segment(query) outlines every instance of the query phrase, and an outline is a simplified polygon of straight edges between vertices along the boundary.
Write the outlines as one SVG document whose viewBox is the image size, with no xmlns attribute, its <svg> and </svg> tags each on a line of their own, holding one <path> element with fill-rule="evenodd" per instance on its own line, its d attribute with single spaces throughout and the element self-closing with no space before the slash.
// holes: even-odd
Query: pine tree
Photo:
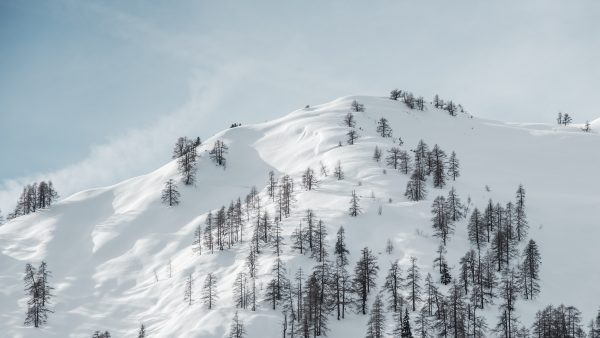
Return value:
<svg viewBox="0 0 600 338">
<path fill-rule="evenodd" d="M 375 287 L 376 283 L 376 278 L 379 268 L 377 264 L 376 258 L 366 246 L 361 252 L 361 256 L 357 262 L 354 273 L 353 285 L 354 291 L 357 297 L 357 308 L 363 315 L 367 314 L 366 309 L 368 300 L 368 296 L 371 288 Z"/>
<path fill-rule="evenodd" d="M 381 135 L 380 136 L 385 138 L 388 137 L 392 137 L 392 130 L 387 119 L 383 117 L 379 119 L 377 126 L 377 133 Z"/>
<path fill-rule="evenodd" d="M 382 299 L 381 301 L 381 295 L 377 295 L 374 302 L 369 316 L 367 332 L 366 338 L 383 338 L 385 334 L 385 316 Z"/>
<path fill-rule="evenodd" d="M 246 332 L 245 327 L 243 321 L 239 320 L 238 312 L 236 311 L 232 320 L 228 338 L 242 338 L 246 337 Z"/>
<path fill-rule="evenodd" d="M 379 147 L 377 146 L 376 145 L 374 151 L 373 155 L 373 159 L 378 163 L 381 161 L 382 153 Z"/>
<path fill-rule="evenodd" d="M 193 299 L 193 281 L 191 273 L 186 280 L 186 282 L 184 292 L 184 301 L 188 303 L 188 306 L 192 305 Z"/>
<path fill-rule="evenodd" d="M 218 297 L 216 287 L 217 279 L 213 273 L 209 273 L 206 278 L 203 286 L 202 295 L 202 300 L 209 310 L 213 308 Z"/>
<path fill-rule="evenodd" d="M 449 159 L 448 164 L 448 168 L 447 173 L 453 180 L 454 182 L 460 175 L 460 164 L 455 152 L 453 151 Z"/>
<path fill-rule="evenodd" d="M 523 261 L 521 266 L 522 286 L 522 291 L 523 289 L 525 299 L 533 299 L 540 293 L 539 278 L 539 273 L 541 262 L 541 256 L 536 242 L 532 238 L 528 243 L 523 252 Z"/>
<path fill-rule="evenodd" d="M 353 113 L 348 113 L 344 118 L 344 125 L 350 128 L 354 128 L 356 124 L 355 118 Z"/>
<path fill-rule="evenodd" d="M 358 216 L 361 212 L 361 210 L 359 204 L 359 198 L 357 195 L 355 190 L 353 190 L 352 193 L 351 202 L 350 200 L 349 215 L 353 217 L 354 217 Z"/>
<path fill-rule="evenodd" d="M 217 166 L 221 166 L 225 168 L 226 166 L 226 161 L 227 163 L 225 156 L 227 153 L 229 148 L 221 140 L 217 140 L 214 145 L 212 149 L 209 153 L 210 158 L 214 161 Z"/>
<path fill-rule="evenodd" d="M 402 93 L 401 91 L 397 89 L 393 89 L 390 93 L 390 99 L 393 100 L 398 100 L 398 99 Z"/>
<path fill-rule="evenodd" d="M 401 151 L 399 148 L 393 147 L 388 151 L 389 155 L 386 158 L 386 164 L 389 166 L 395 168 L 393 169 L 397 169 L 399 168 L 400 160 L 400 155 Z"/>
<path fill-rule="evenodd" d="M 408 270 L 408 273 L 406 278 L 406 282 L 405 286 L 409 293 L 408 298 L 412 305 L 412 311 L 416 311 L 416 304 L 421 301 L 421 284 L 420 286 L 421 277 L 420 270 L 416 263 L 417 259 L 414 257 L 410 257 L 411 264 Z"/>
<path fill-rule="evenodd" d="M 180 195 L 177 186 L 173 179 L 169 179 L 165 184 L 164 189 L 163 189 L 161 198 L 163 203 L 172 206 L 178 205 L 181 202 L 179 201 Z"/>
<path fill-rule="evenodd" d="M 335 167 L 334 172 L 334 176 L 339 180 L 343 180 L 344 178 L 344 173 L 341 164 L 342 163 L 338 160 Z"/>
</svg>

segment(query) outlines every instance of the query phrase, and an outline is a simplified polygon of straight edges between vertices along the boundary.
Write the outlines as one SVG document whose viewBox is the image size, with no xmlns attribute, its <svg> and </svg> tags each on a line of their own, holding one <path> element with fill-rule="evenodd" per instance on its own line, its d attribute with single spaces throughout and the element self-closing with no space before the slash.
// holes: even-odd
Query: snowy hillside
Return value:
<svg viewBox="0 0 600 338">
<path fill-rule="evenodd" d="M 452 277 L 458 280 L 460 259 L 471 247 L 467 234 L 468 217 L 476 206 L 482 213 L 490 199 L 503 205 L 513 200 L 520 183 L 526 188 L 526 212 L 530 227 L 528 236 L 538 243 L 542 260 L 540 279 L 541 292 L 534 301 L 518 298 L 516 306 L 520 322 L 530 328 L 536 312 L 548 305 L 575 305 L 582 313 L 586 326 L 600 307 L 599 221 L 597 216 L 600 203 L 600 135 L 583 132 L 578 128 L 539 124 L 514 124 L 478 119 L 462 112 L 455 117 L 428 104 L 423 111 L 409 109 L 403 102 L 377 97 L 352 96 L 297 111 L 270 122 L 227 129 L 207 140 L 198 149 L 199 160 L 195 186 L 183 185 L 175 160 L 148 174 L 107 187 L 83 191 L 63 199 L 49 209 L 19 217 L 0 227 L 0 332 L 7 337 L 90 337 L 95 330 L 109 330 L 113 337 L 136 337 L 141 322 L 145 325 L 149 337 L 226 337 L 236 309 L 232 287 L 238 273 L 248 271 L 247 262 L 256 210 L 244 215 L 243 242 L 212 254 L 204 247 L 201 256 L 191 249 L 197 226 L 205 226 L 206 216 L 240 197 L 243 202 L 254 185 L 259 190 L 262 207 L 273 217 L 277 209 L 267 190 L 269 171 L 273 170 L 277 179 L 288 173 L 294 180 L 292 214 L 281 221 L 285 244 L 280 254 L 292 282 L 299 267 L 309 274 L 317 260 L 292 248 L 291 236 L 310 208 L 326 226 L 330 258 L 340 225 L 345 228 L 351 273 L 363 247 L 371 248 L 379 265 L 376 289 L 369 294 L 369 303 L 382 288 L 390 263 L 398 259 L 405 275 L 413 255 L 424 278 L 430 272 L 441 291 L 446 291 L 433 264 L 440 239 L 432 237 L 431 209 L 433 200 L 454 187 L 464 204 L 470 196 L 469 214 L 457 223 L 446 247 Z M 410 176 L 372 159 L 376 145 L 386 158 L 388 149 L 398 145 L 398 136 L 404 143 L 398 148 L 412 151 L 422 139 L 432 148 L 436 143 L 449 155 L 455 150 L 462 168 L 456 182 L 449 178 L 444 189 L 434 188 L 430 176 L 426 182 L 427 198 L 422 201 L 409 201 L 404 195 Z M 276 255 L 272 246 L 263 246 L 258 257 L 257 286 L 258 310 L 238 309 L 249 337 L 281 337 L 283 317 L 280 304 L 275 311 L 264 299 Z M 26 262 L 37 266 L 44 259 L 52 273 L 50 283 L 55 289 L 47 325 L 37 329 L 23 325 L 28 301 L 23 290 L 23 273 Z M 366 333 L 368 316 L 349 310 L 345 319 L 338 321 L 333 310 L 328 322 L 330 337 L 363 337 Z M 354 113 L 359 138 L 348 146 L 344 119 L 354 99 L 364 105 L 366 111 Z M 216 276 L 218 301 L 210 311 L 201 300 L 202 288 L 208 272 Z M 181 203 L 170 208 L 161 202 L 161 191 L 169 178 L 178 182 Z M 214 164 L 207 153 L 218 139 L 228 146 L 226 170 Z M 302 174 L 309 167 L 314 168 L 319 184 L 309 192 L 301 186 Z M 499 298 L 483 312 L 491 329 L 497 325 Z M 347 211 L 353 189 L 359 195 L 362 213 L 352 218 Z M 379 118 L 385 117 L 393 130 L 392 138 L 382 138 L 376 131 Z M 191 306 L 183 299 L 189 275 L 193 280 Z M 337 180 L 332 173 L 339 160 L 345 179 Z M 395 326 L 392 313 L 387 313 L 387 331 Z M 390 255 L 385 250 L 387 239 L 391 239 L 395 248 Z M 320 173 L 321 162 L 329 168 L 328 177 Z M 410 312 L 414 332 L 417 312 Z M 599 130 L 600 120 L 594 121 L 591 128 Z"/>
</svg>

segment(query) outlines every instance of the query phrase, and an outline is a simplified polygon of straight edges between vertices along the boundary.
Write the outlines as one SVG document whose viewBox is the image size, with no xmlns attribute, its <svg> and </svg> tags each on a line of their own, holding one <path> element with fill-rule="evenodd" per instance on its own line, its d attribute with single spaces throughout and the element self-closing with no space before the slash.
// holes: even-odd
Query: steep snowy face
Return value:
<svg viewBox="0 0 600 338">
<path fill-rule="evenodd" d="M 227 334 L 236 309 L 234 287 L 240 272 L 248 274 L 248 261 L 257 215 L 279 216 L 277 196 L 269 197 L 269 171 L 279 181 L 286 174 L 294 181 L 289 215 L 281 216 L 281 232 L 284 242 L 279 255 L 287 268 L 286 276 L 293 281 L 300 267 L 307 276 L 319 262 L 293 247 L 293 235 L 300 224 L 306 224 L 306 209 L 311 209 L 327 233 L 324 243 L 331 258 L 339 227 L 344 226 L 351 272 L 364 246 L 372 250 L 380 269 L 369 305 L 381 289 L 390 264 L 397 260 L 405 272 L 414 256 L 423 276 L 430 272 L 438 282 L 440 273 L 432 266 L 441 239 L 433 237 L 431 205 L 437 196 L 447 196 L 452 186 L 471 211 L 476 207 L 483 211 L 490 200 L 503 205 L 513 200 L 520 183 L 526 188 L 526 209 L 529 228 L 527 238 L 536 239 L 542 256 L 541 293 L 534 301 L 517 300 L 517 312 L 523 324 L 530 325 L 536 311 L 549 304 L 568 304 L 580 308 L 586 321 L 594 315 L 600 298 L 597 239 L 600 232 L 594 211 L 600 204 L 598 134 L 555 128 L 549 125 L 511 124 L 474 118 L 464 112 L 453 116 L 426 103 L 424 110 L 410 109 L 403 102 L 377 97 L 353 96 L 296 111 L 270 122 L 228 129 L 205 141 L 197 150 L 199 156 L 195 185 L 184 186 L 175 160 L 155 171 L 111 186 L 77 193 L 44 210 L 12 220 L 0 228 L 0 330 L 9 337 L 85 337 L 97 330 L 109 330 L 114 337 L 134 336 L 142 322 L 151 337 L 221 337 Z M 421 139 L 432 149 L 436 144 L 449 155 L 454 151 L 461 163 L 460 176 L 454 180 L 448 176 L 443 188 L 434 188 L 431 177 L 426 178 L 426 200 L 411 201 L 404 195 L 410 176 L 385 162 L 393 146 L 412 155 Z M 283 318 L 280 304 L 274 311 L 266 296 L 277 256 L 273 244 L 260 244 L 255 283 L 258 310 L 237 309 L 249 337 L 280 337 Z M 23 271 L 27 261 L 36 266 L 44 259 L 52 273 L 50 282 L 54 289 L 48 324 L 38 329 L 23 326 L 28 302 L 23 290 Z M 226 209 L 240 197 L 244 219 L 236 242 L 212 253 L 204 246 L 201 255 L 191 249 L 198 226 L 205 230 L 209 210 L 214 217 L 223 205 Z M 459 259 L 472 247 L 467 236 L 467 219 L 454 223 L 455 231 L 448 239 L 446 256 L 453 278 L 459 278 Z M 362 337 L 366 331 L 368 317 L 349 309 L 345 319 L 337 321 L 334 312 L 329 317 L 329 336 Z M 161 192 L 169 178 L 179 183 L 180 204 L 169 208 L 161 201 Z M 216 166 L 208 154 L 218 139 L 228 146 L 226 167 Z M 353 112 L 357 140 L 348 145 L 350 127 L 344 122 L 354 100 L 365 106 L 363 112 Z M 209 273 L 217 279 L 215 285 L 218 298 L 211 310 L 205 305 L 205 282 Z M 311 191 L 302 187 L 302 175 L 311 167 L 317 181 Z M 258 189 L 259 205 L 246 209 L 246 197 L 254 185 Z M 497 323 L 498 308 L 490 305 L 484 312 L 491 328 Z M 360 213 L 353 218 L 348 211 L 353 191 L 359 199 Z M 377 130 L 379 119 L 387 119 L 392 137 L 382 137 Z M 383 152 L 380 163 L 372 158 L 376 147 Z M 389 239 L 395 248 L 390 254 L 385 249 Z M 335 176 L 336 167 L 342 168 L 343 180 Z M 599 119 L 591 123 L 592 129 L 600 130 Z M 388 325 L 392 329 L 393 316 L 387 313 Z"/>
</svg>

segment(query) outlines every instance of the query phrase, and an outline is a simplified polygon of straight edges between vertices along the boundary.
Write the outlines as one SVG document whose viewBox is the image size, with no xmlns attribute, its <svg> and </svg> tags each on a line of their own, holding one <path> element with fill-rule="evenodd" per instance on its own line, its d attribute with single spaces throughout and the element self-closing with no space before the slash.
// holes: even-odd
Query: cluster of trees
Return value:
<svg viewBox="0 0 600 338">
<path fill-rule="evenodd" d="M 182 176 L 182 180 L 185 185 L 193 185 L 195 181 L 195 176 L 197 169 L 197 147 L 201 145 L 201 141 L 199 137 L 195 139 L 189 139 L 186 137 L 179 137 L 174 148 L 172 158 L 177 160 L 178 170 Z"/>
<path fill-rule="evenodd" d="M 198 156 L 196 148 L 202 144 L 200 138 L 190 139 L 186 137 L 179 137 L 174 147 L 172 158 L 177 160 L 178 171 L 181 175 L 184 185 L 194 185 L 196 178 Z M 177 185 L 173 179 L 169 179 L 165 184 L 162 192 L 161 199 L 163 203 L 172 206 L 178 205 L 180 201 L 180 194 Z M 221 141 L 217 140 L 208 154 L 215 164 L 219 166 L 226 167 L 226 155 L 228 151 L 228 147 Z"/>
<path fill-rule="evenodd" d="M 52 181 L 45 182 L 45 181 L 38 182 L 40 183 L 35 182 L 24 187 L 13 212 L 7 215 L 8 220 L 35 212 L 40 209 L 49 208 L 59 197 L 53 186 Z"/>
<path fill-rule="evenodd" d="M 456 116 L 457 112 L 459 112 L 464 113 L 464 109 L 461 104 L 456 105 L 452 100 L 446 101 L 442 100 L 437 94 L 434 96 L 433 103 L 434 107 L 440 109 L 446 110 L 452 116 Z"/>
<path fill-rule="evenodd" d="M 449 158 L 446 154 L 437 144 L 430 151 L 427 144 L 421 139 L 414 151 L 414 159 L 412 160 L 407 152 L 394 148 L 390 150 L 387 159 L 387 164 L 400 169 L 403 173 L 407 173 L 412 170 L 411 176 L 406 188 L 405 195 L 409 200 L 418 201 L 425 199 L 427 193 L 425 183 L 428 176 L 432 177 L 433 186 L 437 188 L 444 188 L 449 179 L 456 180 L 460 175 L 460 164 L 455 152 L 452 152 Z"/>
<path fill-rule="evenodd" d="M 217 301 L 219 297 L 216 286 L 217 284 L 217 276 L 213 273 L 208 273 L 205 278 L 201 291 L 200 299 L 206 308 L 210 310 L 214 308 Z M 184 300 L 190 307 L 193 303 L 195 298 L 194 295 L 194 279 L 191 273 L 187 278 L 185 283 L 184 292 Z"/>
<path fill-rule="evenodd" d="M 557 124 L 560 125 L 566 126 L 572 123 L 572 117 L 567 113 L 565 113 L 559 112 L 557 118 Z"/>
<path fill-rule="evenodd" d="M 582 314 L 576 307 L 561 305 L 554 308 L 551 304 L 544 309 L 536 313 L 535 320 L 532 326 L 532 332 L 535 337 L 544 338 L 564 337 L 575 338 L 586 337 L 582 322 Z M 598 317 L 590 323 L 589 337 L 594 338 L 600 336 L 600 330 L 597 329 L 597 324 L 600 324 L 600 312 Z"/>
<path fill-rule="evenodd" d="M 467 211 L 452 188 L 447 197 L 439 196 L 434 200 L 432 207 L 432 217 L 433 235 L 441 240 L 434 263 L 440 274 L 440 283 L 451 286 L 451 296 L 454 302 L 460 300 L 459 307 L 464 309 L 464 317 L 473 319 L 473 323 L 468 323 L 459 329 L 467 333 L 470 325 L 472 336 L 478 336 L 477 331 L 483 331 L 486 326 L 484 320 L 476 315 L 477 309 L 483 309 L 499 298 L 499 321 L 495 328 L 496 333 L 503 337 L 527 337 L 527 331 L 519 322 L 515 313 L 516 303 L 519 297 L 527 300 L 535 298 L 540 293 L 539 278 L 541 256 L 536 242 L 531 239 L 526 243 L 528 226 L 525 210 L 525 190 L 521 184 L 517 190 L 515 202 L 508 202 L 505 207 L 489 201 L 483 213 L 474 207 L 468 220 L 468 237 L 472 247 L 460 260 L 458 276 L 453 277 L 445 256 L 445 248 L 450 235 L 454 232 L 454 222 L 465 217 Z M 521 254 L 519 250 L 520 243 L 525 243 Z"/>
<path fill-rule="evenodd" d="M 27 310 L 26 317 L 24 324 L 28 326 L 40 327 L 47 323 L 48 314 L 53 312 L 50 308 L 50 301 L 53 295 L 50 293 L 53 289 L 49 283 L 49 278 L 52 274 L 48 269 L 46 262 L 42 261 L 37 270 L 31 264 L 27 263 L 25 267 L 24 282 L 24 287 L 27 297 Z"/>
<path fill-rule="evenodd" d="M 424 109 L 424 99 L 422 96 L 416 97 L 411 92 L 399 90 L 394 88 L 390 93 L 390 99 L 395 100 L 401 100 L 411 109 L 417 109 L 423 111 Z"/>
</svg>

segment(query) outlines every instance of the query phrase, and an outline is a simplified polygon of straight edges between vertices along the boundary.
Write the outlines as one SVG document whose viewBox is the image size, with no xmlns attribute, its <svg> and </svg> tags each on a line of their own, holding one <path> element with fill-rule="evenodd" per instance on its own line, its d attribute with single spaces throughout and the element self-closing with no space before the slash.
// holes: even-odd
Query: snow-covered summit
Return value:
<svg viewBox="0 0 600 338">
<path fill-rule="evenodd" d="M 547 125 L 511 124 L 475 118 L 463 112 L 453 116 L 426 103 L 424 111 L 409 108 L 402 102 L 379 97 L 347 96 L 328 103 L 299 110 L 269 122 L 227 129 L 206 140 L 198 149 L 199 159 L 195 186 L 179 185 L 182 203 L 172 208 L 161 203 L 161 192 L 167 179 L 181 180 L 175 159 L 150 173 L 107 187 L 82 191 L 62 200 L 49 209 L 19 217 L 0 227 L 0 332 L 11 337 L 88 337 L 96 330 L 108 330 L 116 337 L 135 336 L 140 323 L 144 323 L 150 337 L 224 337 L 236 309 L 231 289 L 238 272 L 245 271 L 249 248 L 247 240 L 228 249 L 199 255 L 191 250 L 196 226 L 205 224 L 206 214 L 247 195 L 255 185 L 267 210 L 274 215 L 275 205 L 267 195 L 268 172 L 274 171 L 276 178 L 288 173 L 296 182 L 291 216 L 281 221 L 285 240 L 282 256 L 291 279 L 299 266 L 309 272 L 315 261 L 291 248 L 291 235 L 309 208 L 325 223 L 331 248 L 338 226 L 345 226 L 352 267 L 363 247 L 369 246 L 378 257 L 380 288 L 389 265 L 395 259 L 408 266 L 410 256 L 416 257 L 423 272 L 438 276 L 432 267 L 439 241 L 432 236 L 430 208 L 434 198 L 454 187 L 463 201 L 472 200 L 471 208 L 484 209 L 489 199 L 502 204 L 514 200 L 516 188 L 522 183 L 527 190 L 527 213 L 530 226 L 529 236 L 538 242 L 542 256 L 541 295 L 533 301 L 519 300 L 517 306 L 521 321 L 529 326 L 536 311 L 550 304 L 567 304 L 579 307 L 588 322 L 600 305 L 600 273 L 597 244 L 600 229 L 595 212 L 600 203 L 600 159 L 597 155 L 600 135 L 560 130 Z M 375 146 L 385 151 L 395 146 L 407 151 L 415 149 L 419 140 L 438 145 L 449 154 L 454 150 L 461 162 L 461 176 L 440 190 L 427 183 L 427 200 L 414 202 L 403 196 L 409 176 L 372 159 Z M 39 264 L 42 259 L 48 263 L 55 295 L 47 326 L 37 329 L 22 326 L 27 305 L 22 282 L 25 263 Z M 282 314 L 261 300 L 258 311 L 238 310 L 249 337 L 280 337 Z M 329 319 L 330 337 L 364 337 L 367 316 L 351 314 L 344 320 Z M 448 245 L 448 260 L 454 276 L 459 272 L 458 261 L 470 247 L 465 220 L 458 222 Z M 201 286 L 209 271 L 217 276 L 218 303 L 211 311 L 200 303 Z M 259 257 L 258 275 L 259 297 L 263 296 L 275 257 L 272 249 L 266 247 Z M 344 119 L 354 99 L 365 106 L 365 112 L 354 112 L 358 137 L 354 145 L 348 145 Z M 222 140 L 229 147 L 226 170 L 214 164 L 207 154 L 216 140 Z M 309 166 L 317 172 L 319 185 L 309 192 L 300 187 L 301 175 Z M 357 218 L 347 215 L 352 190 L 359 195 L 362 212 Z M 394 136 L 382 139 L 376 131 L 378 119 L 387 118 Z M 184 302 L 184 287 L 190 274 L 194 282 L 191 306 Z M 339 160 L 346 178 L 337 180 L 332 173 Z M 496 307 L 486 313 L 490 326 L 496 325 Z M 253 214 L 245 226 L 244 238 L 251 237 Z M 390 255 L 384 251 L 387 239 L 392 239 L 395 249 Z M 322 164 L 329 169 L 329 176 L 318 174 Z M 600 119 L 591 122 L 592 129 L 600 130 Z"/>
</svg>

